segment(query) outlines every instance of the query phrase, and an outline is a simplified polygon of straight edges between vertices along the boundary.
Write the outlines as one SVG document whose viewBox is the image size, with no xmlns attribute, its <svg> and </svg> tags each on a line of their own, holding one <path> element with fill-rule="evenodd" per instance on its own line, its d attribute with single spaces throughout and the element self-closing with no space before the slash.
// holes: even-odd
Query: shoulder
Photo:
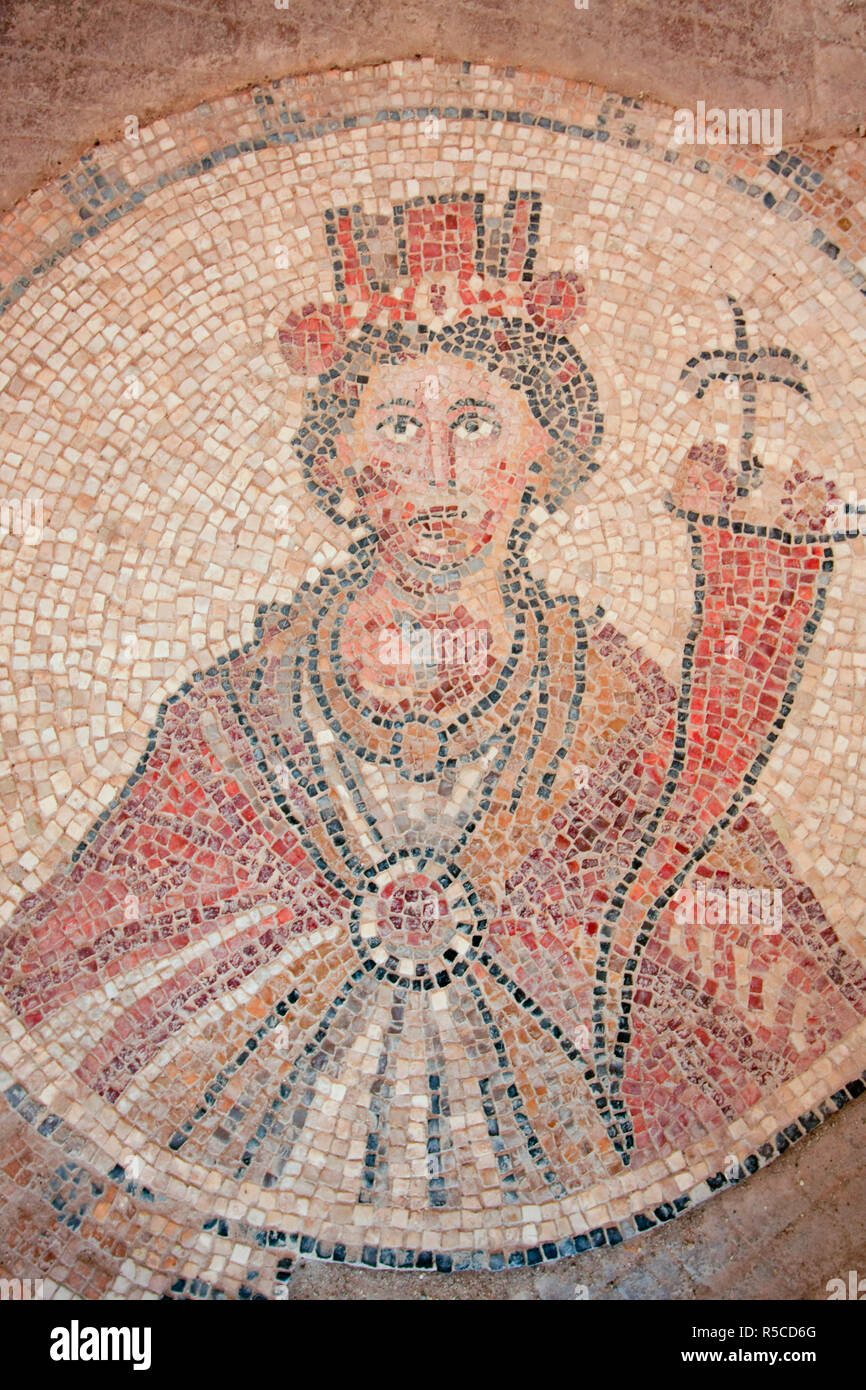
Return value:
<svg viewBox="0 0 866 1390">
<path fill-rule="evenodd" d="M 301 584 L 290 601 L 260 606 L 256 616 L 253 639 L 243 649 L 226 654 L 223 678 L 227 675 L 235 690 L 254 693 L 266 667 L 270 662 L 293 660 L 313 643 L 322 618 L 334 604 L 347 603 L 362 584 L 369 565 L 369 559 L 362 546 L 353 547 L 346 565 L 325 570 Z M 205 674 L 206 679 L 213 679 L 218 672 L 215 668 Z"/>
<path fill-rule="evenodd" d="M 352 546 L 348 562 L 343 566 L 327 569 L 300 584 L 289 600 L 260 605 L 256 612 L 252 636 L 249 641 L 218 656 L 213 665 L 194 672 L 161 706 L 156 722 L 158 728 L 170 718 L 231 696 L 231 692 L 244 695 L 266 663 L 300 652 L 314 636 L 323 613 L 334 603 L 349 595 L 361 579 L 369 564 L 362 545 Z"/>
</svg>

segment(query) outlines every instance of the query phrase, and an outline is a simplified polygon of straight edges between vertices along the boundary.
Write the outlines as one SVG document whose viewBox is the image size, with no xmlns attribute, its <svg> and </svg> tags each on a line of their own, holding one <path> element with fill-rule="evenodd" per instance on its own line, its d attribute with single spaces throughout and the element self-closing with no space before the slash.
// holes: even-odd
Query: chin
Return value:
<svg viewBox="0 0 866 1390">
<path fill-rule="evenodd" d="M 485 537 L 474 537 L 453 541 L 448 544 L 438 544 L 433 543 L 419 544 L 417 536 L 413 536 L 407 543 L 403 552 L 406 559 L 415 565 L 430 570 L 446 570 L 458 568 L 476 559 L 484 552 L 489 543 Z"/>
<path fill-rule="evenodd" d="M 396 561 L 427 570 L 448 570 L 464 564 L 484 548 L 484 541 L 476 536 L 452 536 L 448 541 L 421 534 L 412 528 L 394 538 L 393 544 L 389 548 Z"/>
</svg>

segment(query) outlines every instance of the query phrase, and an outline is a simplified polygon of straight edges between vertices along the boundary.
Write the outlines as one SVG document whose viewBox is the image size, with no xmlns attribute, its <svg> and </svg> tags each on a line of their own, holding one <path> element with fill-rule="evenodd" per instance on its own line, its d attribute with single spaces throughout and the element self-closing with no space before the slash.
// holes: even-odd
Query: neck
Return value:
<svg viewBox="0 0 866 1390">
<path fill-rule="evenodd" d="M 483 678 L 490 667 L 508 659 L 514 638 L 514 614 L 506 609 L 503 590 L 507 581 L 505 569 L 488 566 L 442 587 L 406 584 L 392 566 L 378 566 L 352 604 L 342 629 L 341 650 L 344 660 L 353 663 L 363 684 L 392 698 L 410 697 L 417 689 L 446 676 L 459 677 L 462 683 Z"/>
</svg>

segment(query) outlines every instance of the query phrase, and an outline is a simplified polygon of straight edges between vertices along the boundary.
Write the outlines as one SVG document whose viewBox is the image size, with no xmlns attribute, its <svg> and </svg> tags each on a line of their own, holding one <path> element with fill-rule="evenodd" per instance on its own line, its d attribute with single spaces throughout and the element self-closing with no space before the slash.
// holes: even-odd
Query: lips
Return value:
<svg viewBox="0 0 866 1390">
<path fill-rule="evenodd" d="M 445 535 L 459 527 L 468 520 L 468 512 L 453 505 L 446 505 L 441 507 L 432 508 L 422 512 L 417 512 L 407 519 L 407 524 L 426 535 L 433 537 Z"/>
</svg>

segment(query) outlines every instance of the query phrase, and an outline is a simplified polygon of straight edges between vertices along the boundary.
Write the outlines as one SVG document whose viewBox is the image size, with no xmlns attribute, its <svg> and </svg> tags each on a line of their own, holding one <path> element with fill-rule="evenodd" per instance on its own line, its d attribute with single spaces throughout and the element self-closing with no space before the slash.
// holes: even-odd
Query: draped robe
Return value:
<svg viewBox="0 0 866 1390">
<path fill-rule="evenodd" d="M 63 1035 L 77 1079 L 166 1150 L 237 1181 L 300 1195 L 322 1229 L 402 1204 L 445 1233 L 455 1206 L 486 1220 L 510 1206 L 572 1197 L 689 1146 L 719 1147 L 731 1125 L 845 1036 L 864 1014 L 866 973 L 838 939 L 750 794 L 789 708 L 829 566 L 825 545 L 695 520 L 692 525 L 697 602 L 679 689 L 606 622 L 583 623 L 572 600 L 552 600 L 536 585 L 549 653 L 547 672 L 535 685 L 504 768 L 456 859 L 483 908 L 484 940 L 464 973 L 441 988 L 405 989 L 360 960 L 348 927 L 356 890 L 333 828 L 347 789 L 321 783 L 314 758 L 334 737 L 299 725 L 289 693 L 316 709 L 305 655 L 323 603 L 339 601 L 345 576 L 331 573 L 289 605 L 263 610 L 254 642 L 188 684 L 164 705 L 140 766 L 73 859 L 21 904 L 2 932 L 0 986 L 34 1037 Z M 781 895 L 779 932 L 750 922 L 694 925 L 676 920 L 680 889 L 755 886 Z M 362 863 L 372 859 L 352 821 L 347 831 Z"/>
</svg>

